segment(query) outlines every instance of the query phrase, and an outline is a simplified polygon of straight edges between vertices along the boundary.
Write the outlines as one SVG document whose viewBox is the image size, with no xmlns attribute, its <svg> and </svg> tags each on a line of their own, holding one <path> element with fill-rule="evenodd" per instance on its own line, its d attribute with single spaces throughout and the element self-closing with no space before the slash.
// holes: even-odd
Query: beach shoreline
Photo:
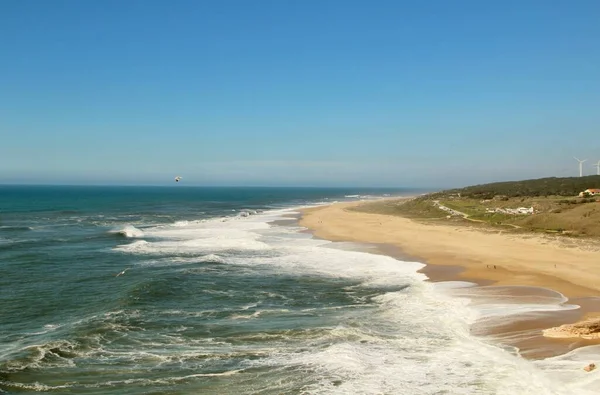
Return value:
<svg viewBox="0 0 600 395">
<path fill-rule="evenodd" d="M 465 269 L 459 277 L 492 281 L 497 285 L 523 285 L 540 286 L 557 290 L 569 298 L 577 297 L 600 296 L 600 269 L 597 264 L 599 255 L 597 251 L 589 251 L 576 247 L 567 248 L 551 241 L 548 237 L 518 234 L 483 232 L 472 227 L 447 224 L 424 224 L 404 217 L 385 214 L 368 213 L 350 210 L 366 202 L 357 201 L 339 203 L 303 209 L 299 221 L 300 225 L 309 229 L 317 237 L 333 241 L 347 241 L 394 245 L 405 254 L 428 264 L 443 266 L 458 266 Z"/>
<path fill-rule="evenodd" d="M 563 354 L 575 348 L 600 343 L 598 339 L 593 340 L 574 337 L 544 337 L 544 330 L 600 316 L 600 268 L 596 268 L 598 252 L 581 249 L 576 246 L 568 248 L 547 238 L 533 235 L 496 234 L 469 227 L 446 224 L 425 224 L 406 218 L 394 215 L 362 212 L 354 210 L 359 205 L 372 202 L 354 201 L 302 209 L 298 224 L 308 229 L 315 237 L 336 242 L 364 243 L 378 246 L 379 253 L 389 255 L 401 260 L 422 262 L 426 266 L 419 271 L 426 275 L 430 282 L 453 281 L 471 282 L 480 287 L 490 286 L 519 293 L 525 290 L 533 295 L 542 289 L 556 291 L 569 300 L 565 303 L 579 306 L 577 310 L 555 311 L 538 314 L 534 317 L 523 317 L 508 325 L 498 325 L 491 330 L 481 331 L 477 334 L 495 337 L 502 343 L 517 347 L 523 356 L 530 359 L 543 358 Z"/>
</svg>

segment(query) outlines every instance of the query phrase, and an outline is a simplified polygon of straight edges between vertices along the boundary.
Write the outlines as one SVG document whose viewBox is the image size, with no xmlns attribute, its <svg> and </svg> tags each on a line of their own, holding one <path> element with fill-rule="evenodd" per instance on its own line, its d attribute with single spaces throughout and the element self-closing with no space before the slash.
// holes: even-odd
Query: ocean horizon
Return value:
<svg viewBox="0 0 600 395">
<path fill-rule="evenodd" d="M 482 318 L 531 311 L 557 311 L 571 308 L 559 294 L 551 301 L 530 301 L 528 305 L 503 304 L 495 300 L 473 305 L 468 297 L 457 297 L 454 291 L 475 285 L 462 282 L 432 283 L 419 271 L 425 264 L 375 253 L 374 246 L 316 239 L 296 222 L 300 209 L 340 201 L 366 200 L 417 194 L 425 190 L 393 188 L 96 186 L 2 185 L 0 189 L 0 393 L 121 394 L 397 394 L 592 394 L 572 370 L 587 359 L 583 348 L 561 356 L 532 361 L 523 359 L 517 351 L 470 332 L 471 325 Z"/>
</svg>

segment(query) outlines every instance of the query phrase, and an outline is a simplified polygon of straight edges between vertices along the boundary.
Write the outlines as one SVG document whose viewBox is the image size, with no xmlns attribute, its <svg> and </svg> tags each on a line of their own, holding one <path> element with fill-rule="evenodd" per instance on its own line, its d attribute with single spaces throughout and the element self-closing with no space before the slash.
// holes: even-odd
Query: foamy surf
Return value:
<svg viewBox="0 0 600 395">
<path fill-rule="evenodd" d="M 131 225 L 127 225 L 123 227 L 111 230 L 109 233 L 118 234 L 128 238 L 140 238 L 144 236 L 144 232 L 141 230 Z"/>
<path fill-rule="evenodd" d="M 508 316 L 530 312 L 577 308 L 577 306 L 563 305 L 559 295 L 553 300 L 527 304 L 505 303 L 492 297 L 475 299 L 476 288 L 471 283 L 453 282 L 435 284 L 425 283 L 426 276 L 417 272 L 424 265 L 417 262 L 404 262 L 390 257 L 342 248 L 327 248 L 333 244 L 321 240 L 303 239 L 298 243 L 297 233 L 302 228 L 265 226 L 267 221 L 277 220 L 294 211 L 288 210 L 274 214 L 269 212 L 235 221 L 209 221 L 146 232 L 162 240 L 154 243 L 137 241 L 124 249 L 134 253 L 160 252 L 180 256 L 194 254 L 205 258 L 207 251 L 234 250 L 238 252 L 223 260 L 223 264 L 256 268 L 272 275 L 327 279 L 353 280 L 354 284 L 346 289 L 351 298 L 362 305 L 357 309 L 349 306 L 334 309 L 318 308 L 314 311 L 329 311 L 339 324 L 312 341 L 311 351 L 297 353 L 296 348 L 300 346 L 281 345 L 281 351 L 269 357 L 248 362 L 250 367 L 267 367 L 271 369 L 296 368 L 313 372 L 312 383 L 304 388 L 311 393 L 352 393 L 371 394 L 393 392 L 433 394 L 446 392 L 460 394 L 484 393 L 495 394 L 550 394 L 593 393 L 594 381 L 588 376 L 589 386 L 577 380 L 582 375 L 560 359 L 550 359 L 542 363 L 528 361 L 469 333 L 469 327 L 475 322 L 489 317 Z M 234 322 L 263 319 L 263 309 L 231 315 Z M 561 382 L 547 374 L 549 365 L 561 371 Z M 270 254 L 246 255 L 258 245 L 261 251 L 270 250 Z M 365 307 L 370 313 L 365 317 Z"/>
<path fill-rule="evenodd" d="M 171 393 L 175 387 L 179 393 L 258 394 L 302 393 L 319 394 L 443 394 L 586 394 L 595 391 L 596 372 L 585 375 L 582 368 L 593 354 L 578 350 L 571 355 L 532 362 L 521 358 L 512 350 L 498 346 L 492 338 L 473 336 L 471 328 L 483 318 L 509 320 L 521 314 L 517 303 L 496 294 L 482 295 L 470 294 L 473 284 L 454 282 L 431 284 L 418 271 L 424 264 L 373 254 L 370 246 L 316 240 L 299 226 L 281 226 L 298 214 L 298 208 L 284 209 L 285 200 L 265 198 L 262 205 L 255 199 L 256 193 L 272 193 L 251 190 L 247 201 L 236 191 L 199 190 L 183 199 L 189 191 L 176 188 L 172 191 L 140 189 L 133 208 L 129 190 L 113 196 L 95 212 L 86 204 L 82 221 L 61 227 L 33 212 L 36 220 L 22 225 L 47 226 L 28 235 L 46 232 L 50 238 L 68 240 L 59 245 L 45 240 L 22 249 L 1 249 L 2 256 L 20 260 L 6 266 L 0 259 L 2 295 L 12 295 L 0 313 L 0 391 L 110 394 Z M 526 300 L 524 310 L 535 312 L 566 305 L 559 295 L 550 293 Z M 301 204 L 312 205 L 346 199 L 345 195 L 369 196 L 369 192 L 353 190 L 318 196 L 310 189 L 312 200 L 300 199 Z M 118 223 L 124 237 L 106 237 L 106 229 Z M 1 237 L 21 238 L 15 231 Z M 18 212 L 10 222 L 20 225 Z M 64 216 L 63 212 L 55 214 L 59 224 Z M 65 205 L 77 208 L 77 200 Z"/>
</svg>

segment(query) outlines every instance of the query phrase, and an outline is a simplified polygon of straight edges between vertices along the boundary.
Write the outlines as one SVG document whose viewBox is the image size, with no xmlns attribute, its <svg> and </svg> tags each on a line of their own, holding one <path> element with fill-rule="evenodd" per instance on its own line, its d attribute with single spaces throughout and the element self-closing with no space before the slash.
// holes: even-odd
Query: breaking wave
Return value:
<svg viewBox="0 0 600 395">
<path fill-rule="evenodd" d="M 139 238 L 144 236 L 144 232 L 141 230 L 131 225 L 128 225 L 122 228 L 116 229 L 115 229 L 109 232 L 110 233 L 117 234 L 123 236 L 127 238 Z"/>
</svg>

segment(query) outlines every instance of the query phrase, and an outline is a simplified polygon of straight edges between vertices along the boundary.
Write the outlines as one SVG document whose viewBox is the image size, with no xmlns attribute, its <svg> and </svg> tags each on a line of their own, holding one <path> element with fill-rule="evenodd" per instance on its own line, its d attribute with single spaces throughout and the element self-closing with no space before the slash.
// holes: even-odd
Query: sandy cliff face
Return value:
<svg viewBox="0 0 600 395">
<path fill-rule="evenodd" d="M 552 328 L 547 329 L 543 331 L 543 335 L 547 337 L 564 338 L 578 338 L 576 337 L 587 339 L 600 339 L 600 318 L 592 318 L 573 324 L 567 324 Z"/>
</svg>

